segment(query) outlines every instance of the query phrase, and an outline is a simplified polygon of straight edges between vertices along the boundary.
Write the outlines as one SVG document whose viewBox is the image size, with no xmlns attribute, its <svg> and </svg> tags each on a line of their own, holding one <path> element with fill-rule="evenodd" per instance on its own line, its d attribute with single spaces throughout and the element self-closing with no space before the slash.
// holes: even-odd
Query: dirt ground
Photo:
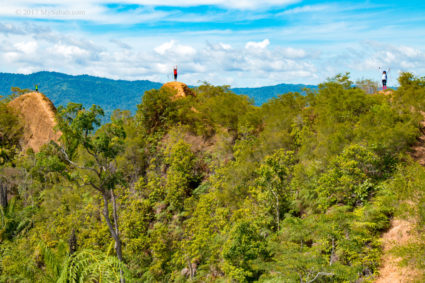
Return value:
<svg viewBox="0 0 425 283">
<path fill-rule="evenodd" d="M 56 125 L 55 115 L 56 113 L 56 109 L 52 102 L 48 98 L 42 94 L 37 92 L 30 93 L 27 93 L 18 97 L 10 102 L 9 106 L 17 112 L 21 118 L 24 128 L 23 136 L 20 142 L 23 149 L 25 150 L 31 148 L 36 152 L 38 152 L 42 146 L 51 140 L 58 141 L 61 134 L 60 132 L 55 132 L 54 128 Z"/>
<path fill-rule="evenodd" d="M 415 280 L 418 276 L 418 272 L 409 266 L 401 267 L 399 263 L 401 259 L 390 252 L 395 246 L 402 246 L 408 244 L 414 237 L 414 231 L 413 229 L 415 224 L 413 219 L 406 220 L 404 219 L 393 219 L 391 228 L 387 232 L 383 234 L 382 240 L 383 248 L 384 248 L 381 267 L 380 270 L 380 275 L 376 281 L 376 283 L 393 283 L 418 282 Z"/>
<path fill-rule="evenodd" d="M 421 282 L 416 279 L 420 277 L 420 272 L 409 266 L 401 267 L 399 263 L 401 259 L 394 255 L 391 251 L 394 247 L 406 245 L 418 238 L 414 231 L 415 219 L 408 219 L 408 220 L 396 218 L 392 220 L 391 227 L 382 237 L 383 253 L 380 271 L 380 275 L 375 282 L 378 283 L 393 283 L 416 282 Z M 425 133 L 418 140 L 415 146 L 412 147 L 411 157 L 423 166 L 425 166 Z M 425 120 L 421 124 L 423 129 L 425 129 Z M 415 205 L 413 201 L 410 205 Z"/>
</svg>

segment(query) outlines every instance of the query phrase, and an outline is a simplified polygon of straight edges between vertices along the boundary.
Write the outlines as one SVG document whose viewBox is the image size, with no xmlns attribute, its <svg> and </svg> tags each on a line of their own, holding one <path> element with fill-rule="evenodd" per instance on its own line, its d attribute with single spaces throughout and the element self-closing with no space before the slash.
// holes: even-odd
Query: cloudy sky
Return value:
<svg viewBox="0 0 425 283">
<path fill-rule="evenodd" d="M 400 71 L 410 71 L 419 76 L 425 76 L 425 1 L 377 0 L 359 1 L 245 0 L 124 0 L 119 2 L 99 0 L 0 0 L 0 72 L 27 73 L 45 70 L 62 72 L 70 74 L 86 74 L 116 79 L 127 79 L 132 80 L 147 79 L 160 82 L 171 80 L 173 65 L 179 65 L 179 80 L 194 85 L 207 81 L 213 84 L 229 84 L 233 86 L 261 86 L 282 83 L 297 83 L 316 84 L 340 72 L 351 72 L 353 79 L 367 78 L 380 80 L 379 67 L 390 68 L 390 85 L 396 85 L 395 79 Z"/>
</svg>

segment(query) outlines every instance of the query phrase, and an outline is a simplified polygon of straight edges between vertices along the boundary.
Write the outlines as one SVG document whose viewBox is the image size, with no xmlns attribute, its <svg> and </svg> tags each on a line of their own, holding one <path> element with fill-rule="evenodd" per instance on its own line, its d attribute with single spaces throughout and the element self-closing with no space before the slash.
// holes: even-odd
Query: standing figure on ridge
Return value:
<svg viewBox="0 0 425 283">
<path fill-rule="evenodd" d="M 386 87 L 387 81 L 387 73 L 384 69 L 382 76 L 382 80 L 383 90 L 387 89 L 387 85 Z"/>
<path fill-rule="evenodd" d="M 38 92 L 38 85 L 35 85 L 35 91 Z"/>
<path fill-rule="evenodd" d="M 174 79 L 176 82 L 177 78 L 177 64 L 174 68 Z"/>
</svg>

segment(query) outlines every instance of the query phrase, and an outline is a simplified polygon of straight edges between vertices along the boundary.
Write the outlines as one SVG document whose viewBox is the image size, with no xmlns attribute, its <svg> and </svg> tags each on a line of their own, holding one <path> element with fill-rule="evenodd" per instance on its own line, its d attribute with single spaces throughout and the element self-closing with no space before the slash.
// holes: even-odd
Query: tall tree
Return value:
<svg viewBox="0 0 425 283">
<path fill-rule="evenodd" d="M 101 194 L 103 201 L 103 215 L 111 236 L 115 242 L 115 248 L 118 260 L 123 264 L 122 249 L 118 221 L 117 206 L 115 190 L 122 181 L 122 174 L 117 170 L 116 161 L 117 157 L 124 149 L 124 145 L 125 133 L 122 124 L 119 119 L 104 125 L 96 131 L 96 127 L 100 127 L 100 117 L 104 115 L 103 110 L 94 104 L 89 110 L 84 109 L 81 104 L 70 103 L 66 108 L 62 107 L 58 108 L 58 126 L 62 134 L 61 141 L 61 145 L 56 145 L 61 151 L 65 160 L 72 166 L 81 170 L 84 172 L 84 185 L 88 185 Z M 112 219 L 109 209 L 109 204 L 112 204 Z M 120 282 L 124 282 L 123 275 Z"/>
<path fill-rule="evenodd" d="M 293 151 L 285 151 L 284 149 L 280 149 L 272 155 L 265 158 L 264 164 L 262 164 L 258 171 L 259 175 L 257 181 L 260 188 L 260 192 L 257 197 L 266 201 L 267 204 L 274 208 L 275 213 L 276 229 L 280 230 L 280 216 L 282 213 L 282 209 L 286 204 L 289 193 L 289 186 L 293 173 L 293 168 L 296 162 Z"/>
<path fill-rule="evenodd" d="M 20 149 L 19 144 L 19 140 L 22 134 L 22 127 L 18 117 L 14 112 L 10 109 L 5 101 L 0 100 L 0 165 L 0 169 L 9 166 L 13 159 Z M 4 178 L 3 169 L 0 172 L 0 205 L 5 209 L 8 203 L 7 198 L 7 183 Z"/>
</svg>

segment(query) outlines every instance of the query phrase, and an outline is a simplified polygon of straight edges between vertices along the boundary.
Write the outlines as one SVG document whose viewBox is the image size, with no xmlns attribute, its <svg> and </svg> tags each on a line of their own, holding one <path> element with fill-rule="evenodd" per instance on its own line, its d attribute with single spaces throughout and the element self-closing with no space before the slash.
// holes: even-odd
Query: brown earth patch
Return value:
<svg viewBox="0 0 425 283">
<path fill-rule="evenodd" d="M 169 88 L 173 90 L 177 91 L 175 98 L 181 98 L 189 96 L 195 96 L 194 92 L 185 84 L 181 82 L 168 82 L 163 85 L 162 88 Z"/>
<path fill-rule="evenodd" d="M 418 278 L 418 271 L 409 266 L 401 266 L 400 263 L 402 259 L 393 254 L 392 250 L 395 248 L 405 246 L 415 239 L 414 230 L 415 223 L 413 219 L 393 219 L 391 228 L 382 236 L 383 252 L 380 274 L 375 283 L 394 283 L 417 282 L 416 278 Z"/>
<path fill-rule="evenodd" d="M 420 238 L 415 231 L 415 219 L 408 219 L 394 218 L 391 222 L 391 228 L 385 233 L 382 236 L 383 253 L 379 276 L 375 282 L 378 283 L 393 283 L 416 282 L 421 282 L 416 278 L 420 278 L 421 272 L 410 266 L 401 266 L 400 263 L 402 258 L 396 256 L 392 251 L 393 249 L 405 246 L 416 241 Z M 425 167 L 425 133 L 419 137 L 417 142 L 411 149 L 411 155 L 413 159 L 421 165 Z M 413 201 L 408 201 L 407 204 L 414 207 L 417 204 Z M 425 121 L 421 121 L 421 125 L 422 129 L 425 129 Z"/>
<path fill-rule="evenodd" d="M 36 92 L 31 92 L 20 96 L 10 102 L 9 101 L 9 106 L 17 112 L 23 121 L 24 127 L 24 132 L 20 142 L 23 149 L 25 150 L 31 148 L 36 152 L 38 152 L 42 146 L 52 140 L 58 142 L 61 133 L 53 130 L 57 123 L 55 117 L 56 113 L 56 109 L 52 102 L 43 94 Z"/>
</svg>

